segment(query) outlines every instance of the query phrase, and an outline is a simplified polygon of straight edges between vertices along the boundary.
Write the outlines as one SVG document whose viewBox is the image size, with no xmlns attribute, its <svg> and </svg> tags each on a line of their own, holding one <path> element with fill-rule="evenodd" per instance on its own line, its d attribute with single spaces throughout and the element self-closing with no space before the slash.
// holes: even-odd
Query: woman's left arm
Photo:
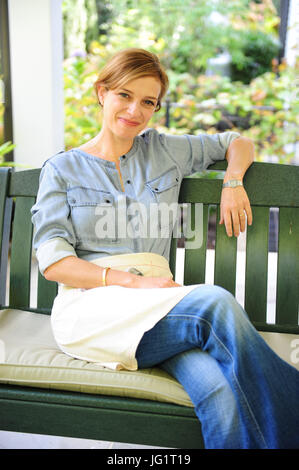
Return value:
<svg viewBox="0 0 299 470">
<path fill-rule="evenodd" d="M 226 157 L 228 164 L 223 183 L 227 183 L 227 187 L 222 188 L 220 208 L 220 224 L 225 224 L 227 234 L 230 238 L 234 234 L 236 237 L 245 230 L 246 222 L 246 215 L 248 224 L 252 225 L 252 213 L 249 200 L 246 192 L 243 186 L 229 187 L 234 185 L 234 181 L 243 182 L 243 178 L 247 170 L 254 160 L 254 144 L 249 138 L 243 137 L 239 137 L 230 144 L 226 153 Z"/>
</svg>

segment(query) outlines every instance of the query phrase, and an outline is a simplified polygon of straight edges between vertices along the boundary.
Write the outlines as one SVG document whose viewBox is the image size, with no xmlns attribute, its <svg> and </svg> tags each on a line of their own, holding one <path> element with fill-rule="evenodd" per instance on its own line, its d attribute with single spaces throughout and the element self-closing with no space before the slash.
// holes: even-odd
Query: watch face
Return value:
<svg viewBox="0 0 299 470">
<path fill-rule="evenodd" d="M 234 188 L 238 186 L 242 186 L 242 182 L 241 182 L 238 180 L 230 180 L 229 182 L 225 183 L 224 187 L 227 187 Z"/>
</svg>

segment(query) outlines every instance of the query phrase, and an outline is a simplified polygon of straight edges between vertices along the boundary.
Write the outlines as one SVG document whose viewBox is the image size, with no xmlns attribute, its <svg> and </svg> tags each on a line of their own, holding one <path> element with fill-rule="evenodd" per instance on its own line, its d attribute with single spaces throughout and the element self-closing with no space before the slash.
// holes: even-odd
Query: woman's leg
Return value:
<svg viewBox="0 0 299 470">
<path fill-rule="evenodd" d="M 140 367 L 146 367 L 166 361 L 177 354 L 197 347 L 206 352 L 216 360 L 234 395 L 239 412 L 239 424 L 243 448 L 299 448 L 298 426 L 299 422 L 298 402 L 299 380 L 299 373 L 276 355 L 267 345 L 249 321 L 245 312 L 230 293 L 217 286 L 202 285 L 195 289 L 183 299 L 152 329 L 144 335 L 138 347 L 136 357 Z M 202 376 L 205 383 L 209 374 L 208 370 Z M 201 421 L 209 418 L 203 414 Z M 187 383 L 182 383 L 184 387 L 188 388 Z"/>
<path fill-rule="evenodd" d="M 160 367 L 165 370 L 177 379 L 184 387 L 194 405 L 195 411 L 201 423 L 205 446 L 208 449 L 238 449 L 246 447 L 246 435 L 244 436 L 242 431 L 243 427 L 241 422 L 236 400 L 233 393 L 216 360 L 207 353 L 196 348 L 176 355 L 160 364 Z"/>
</svg>

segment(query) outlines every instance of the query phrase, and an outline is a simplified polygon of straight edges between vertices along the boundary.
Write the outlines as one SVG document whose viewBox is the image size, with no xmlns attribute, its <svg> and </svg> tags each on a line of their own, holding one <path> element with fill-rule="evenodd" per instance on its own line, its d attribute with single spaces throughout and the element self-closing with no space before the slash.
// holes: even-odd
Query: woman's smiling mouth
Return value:
<svg viewBox="0 0 299 470">
<path fill-rule="evenodd" d="M 119 120 L 126 125 L 132 127 L 137 126 L 141 124 L 139 122 L 130 120 L 120 117 Z"/>
</svg>

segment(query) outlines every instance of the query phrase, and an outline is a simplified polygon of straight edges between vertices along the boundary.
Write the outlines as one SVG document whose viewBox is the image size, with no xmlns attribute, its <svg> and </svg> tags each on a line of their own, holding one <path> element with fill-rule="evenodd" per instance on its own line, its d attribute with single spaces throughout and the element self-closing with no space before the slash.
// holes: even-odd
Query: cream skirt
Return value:
<svg viewBox="0 0 299 470">
<path fill-rule="evenodd" d="M 166 288 L 129 288 L 118 286 L 112 286 L 93 288 L 87 290 L 60 285 L 58 294 L 54 301 L 51 317 L 52 330 L 56 341 L 62 351 L 76 358 L 98 363 L 111 369 L 119 369 L 136 370 L 138 366 L 135 356 L 136 349 L 144 333 L 149 330 L 175 306 L 184 296 L 198 285 Z M 105 257 L 91 261 L 102 267 L 110 266 L 114 269 L 126 271 L 133 267 L 141 271 L 144 276 L 161 277 L 172 277 L 168 262 L 163 256 L 151 253 L 135 253 Z"/>
</svg>

